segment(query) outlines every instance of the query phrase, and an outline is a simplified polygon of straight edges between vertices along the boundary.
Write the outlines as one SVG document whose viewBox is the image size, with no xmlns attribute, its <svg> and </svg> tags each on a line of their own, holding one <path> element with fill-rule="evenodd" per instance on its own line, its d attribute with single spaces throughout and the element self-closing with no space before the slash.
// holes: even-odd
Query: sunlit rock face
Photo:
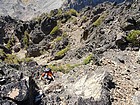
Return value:
<svg viewBox="0 0 140 105">
<path fill-rule="evenodd" d="M 113 2 L 120 3 L 126 0 L 0 0 L 0 15 L 9 15 L 15 18 L 21 19 L 24 20 L 29 20 L 36 16 L 37 16 L 45 12 L 49 12 L 54 9 L 57 9 L 63 6 L 63 8 L 73 8 L 77 10 L 79 10 L 86 6 L 93 5 L 93 6 L 103 2 L 108 1 Z"/>
<path fill-rule="evenodd" d="M 61 0 L 0 0 L 0 15 L 9 15 L 16 18 L 24 20 L 29 20 L 34 17 L 42 13 L 47 12 L 51 12 L 49 11 L 57 8 L 60 8 L 63 3 L 63 1 Z"/>
</svg>

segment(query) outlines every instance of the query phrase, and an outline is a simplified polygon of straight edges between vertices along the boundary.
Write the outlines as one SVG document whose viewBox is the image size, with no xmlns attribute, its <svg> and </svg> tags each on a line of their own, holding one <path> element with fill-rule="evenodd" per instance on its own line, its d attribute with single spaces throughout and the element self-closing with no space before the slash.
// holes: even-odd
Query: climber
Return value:
<svg viewBox="0 0 140 105">
<path fill-rule="evenodd" d="M 43 72 L 40 78 L 43 79 L 43 78 L 49 80 L 49 84 L 51 81 L 54 81 L 54 76 L 50 68 L 46 68 L 44 71 L 44 74 Z"/>
</svg>

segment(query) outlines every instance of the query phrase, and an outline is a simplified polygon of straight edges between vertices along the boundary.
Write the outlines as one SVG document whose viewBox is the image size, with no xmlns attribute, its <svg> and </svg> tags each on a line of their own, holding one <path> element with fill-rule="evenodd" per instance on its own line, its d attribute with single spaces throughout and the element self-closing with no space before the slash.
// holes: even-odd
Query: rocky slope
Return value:
<svg viewBox="0 0 140 105">
<path fill-rule="evenodd" d="M 93 7 L 87 7 L 78 12 L 76 10 L 72 9 L 65 11 L 61 9 L 55 9 L 49 14 L 45 13 L 38 17 L 37 17 L 30 21 L 25 21 L 13 19 L 9 16 L 4 16 L 0 17 L 0 57 L 1 61 L 0 66 L 0 104 L 5 105 L 55 105 L 139 105 L 140 103 L 139 96 L 140 98 L 140 82 L 139 84 L 140 76 L 140 49 L 139 51 L 140 43 L 139 37 L 140 33 L 140 3 L 139 1 L 131 3 L 127 2 L 123 4 L 117 4 L 106 2 Z M 46 66 L 46 63 L 53 71 L 56 79 L 49 84 L 47 80 L 40 80 L 39 78 Z"/>
<path fill-rule="evenodd" d="M 35 17 L 45 12 L 45 13 L 48 12 L 48 14 L 51 10 L 55 9 L 59 9 L 61 7 L 65 9 L 66 8 L 73 8 L 77 10 L 79 10 L 86 6 L 93 5 L 97 5 L 99 3 L 106 1 L 116 2 L 119 3 L 125 1 L 123 0 L 48 0 L 50 1 L 46 0 L 1 0 L 0 3 L 0 15 L 5 16 L 9 15 L 18 19 L 26 20 L 30 20 Z"/>
</svg>

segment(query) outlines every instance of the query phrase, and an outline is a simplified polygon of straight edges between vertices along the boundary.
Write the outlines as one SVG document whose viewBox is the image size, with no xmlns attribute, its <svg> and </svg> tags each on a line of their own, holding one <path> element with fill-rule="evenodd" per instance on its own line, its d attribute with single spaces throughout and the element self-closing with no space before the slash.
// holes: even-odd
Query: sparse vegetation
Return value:
<svg viewBox="0 0 140 105">
<path fill-rule="evenodd" d="M 14 44 L 15 41 L 14 36 L 13 34 L 12 37 L 11 37 L 6 45 L 6 48 L 11 49 L 11 48 Z"/>
<path fill-rule="evenodd" d="M 35 17 L 37 18 L 34 18 L 32 19 L 39 22 L 37 23 L 41 23 L 41 19 L 42 21 L 45 17 L 49 17 L 48 14 L 49 13 L 45 13 L 41 14 L 42 15 Z"/>
<path fill-rule="evenodd" d="M 26 30 L 24 33 L 23 42 L 25 48 L 27 48 L 29 45 L 29 34 Z"/>
<path fill-rule="evenodd" d="M 81 20 L 83 23 L 87 21 L 89 19 L 85 16 L 82 16 Z"/>
<path fill-rule="evenodd" d="M 70 21 L 74 24 L 77 24 L 77 20 L 76 17 L 71 17 Z"/>
<path fill-rule="evenodd" d="M 9 64 L 18 64 L 22 62 L 27 62 L 25 63 L 32 61 L 32 59 L 30 58 L 25 58 L 19 59 L 16 55 L 12 54 L 6 54 L 6 56 L 4 60 L 4 62 L 8 63 Z"/>
<path fill-rule="evenodd" d="M 133 44 L 135 46 L 139 46 L 140 44 L 140 30 L 133 30 L 128 34 L 127 39 L 127 40 Z"/>
<path fill-rule="evenodd" d="M 90 54 L 84 59 L 83 64 L 85 65 L 89 63 L 90 63 L 91 59 L 92 61 L 93 56 L 94 55 Z"/>
<path fill-rule="evenodd" d="M 80 66 L 82 64 L 75 64 L 73 65 L 69 64 L 59 65 L 55 65 L 51 64 L 47 66 L 53 70 L 51 71 L 59 71 L 65 73 L 67 73 L 74 68 Z"/>
<path fill-rule="evenodd" d="M 55 56 L 60 58 L 61 56 L 62 58 L 69 49 L 70 47 L 68 44 L 68 46 L 58 52 L 57 52 Z"/>
<path fill-rule="evenodd" d="M 72 16 L 78 16 L 78 12 L 74 9 L 70 9 L 68 12 L 69 15 Z"/>
<path fill-rule="evenodd" d="M 65 73 L 67 72 L 65 71 L 64 67 L 51 64 L 52 65 L 48 65 L 48 67 L 52 69 L 52 71 L 59 71 Z"/>
<path fill-rule="evenodd" d="M 63 40 L 63 38 L 67 37 L 67 34 L 65 32 L 61 35 L 63 36 L 59 36 L 54 39 L 51 43 L 52 48 L 55 48 L 55 42 L 57 45 L 57 42 L 61 42 L 59 41 Z"/>
<path fill-rule="evenodd" d="M 62 40 L 63 38 L 64 37 L 60 36 L 56 38 L 52 41 L 54 42 L 58 42 Z"/>
<path fill-rule="evenodd" d="M 74 68 L 79 66 L 83 64 L 73 64 L 75 65 L 66 64 L 67 71 L 69 71 Z"/>
<path fill-rule="evenodd" d="M 0 49 L 0 59 L 3 60 L 4 60 L 4 59 L 6 56 L 5 51 L 4 53 L 3 49 Z"/>
<path fill-rule="evenodd" d="M 4 61 L 5 62 L 9 64 L 12 64 L 10 63 L 15 64 L 19 64 L 20 62 L 20 61 L 16 55 L 8 54 L 6 54 L 6 57 Z"/>
<path fill-rule="evenodd" d="M 63 38 L 67 37 L 67 34 L 65 33 L 63 33 L 62 36 L 59 36 L 52 41 L 54 44 L 54 42 L 58 42 L 62 40 Z"/>
<path fill-rule="evenodd" d="M 62 15 L 63 12 L 62 9 L 58 9 L 58 16 Z"/>
<path fill-rule="evenodd" d="M 57 26 L 55 26 L 50 33 L 50 35 L 56 34 L 59 30 L 59 27 Z"/>
<path fill-rule="evenodd" d="M 93 25 L 97 27 L 98 26 L 101 24 L 106 17 L 107 13 L 106 15 L 105 13 L 101 15 L 93 24 Z"/>
</svg>

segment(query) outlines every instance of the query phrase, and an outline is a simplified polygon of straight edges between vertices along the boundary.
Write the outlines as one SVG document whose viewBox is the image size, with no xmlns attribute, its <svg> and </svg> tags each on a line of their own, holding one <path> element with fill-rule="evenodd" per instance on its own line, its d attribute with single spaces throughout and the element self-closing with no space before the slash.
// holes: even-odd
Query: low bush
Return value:
<svg viewBox="0 0 140 105">
<path fill-rule="evenodd" d="M 59 27 L 57 26 L 55 26 L 50 33 L 50 35 L 56 34 L 59 30 Z"/>
<path fill-rule="evenodd" d="M 11 54 L 6 54 L 6 57 L 4 61 L 5 62 L 9 64 L 19 64 L 20 62 L 19 58 L 15 55 Z"/>
<path fill-rule="evenodd" d="M 60 58 L 64 56 L 69 49 L 70 48 L 69 45 L 68 46 L 58 52 L 57 52 L 55 56 L 58 58 Z"/>
<path fill-rule="evenodd" d="M 94 55 L 90 54 L 84 59 L 83 64 L 86 65 L 89 63 L 90 63 L 91 59 L 92 61 L 93 56 Z"/>
<path fill-rule="evenodd" d="M 11 36 L 13 37 L 11 37 L 6 45 L 7 50 L 8 49 L 11 49 L 15 42 L 14 35 Z"/>
<path fill-rule="evenodd" d="M 27 48 L 29 45 L 29 34 L 26 30 L 24 33 L 23 42 L 25 48 Z"/>
<path fill-rule="evenodd" d="M 4 61 L 3 60 L 5 59 L 6 55 L 4 51 L 2 50 L 4 49 L 0 49 L 0 60 Z"/>
<path fill-rule="evenodd" d="M 78 12 L 74 9 L 70 9 L 68 12 L 68 14 L 74 16 L 78 16 Z"/>
<path fill-rule="evenodd" d="M 59 66 L 51 64 L 47 66 L 53 70 L 51 71 L 59 71 L 65 73 L 66 73 L 64 68 L 60 65 Z"/>
<path fill-rule="evenodd" d="M 101 24 L 106 17 L 107 14 L 103 14 L 92 24 L 97 27 L 98 26 Z"/>
<path fill-rule="evenodd" d="M 135 46 L 140 46 L 140 30 L 133 30 L 128 34 L 127 39 L 127 40 L 133 44 Z"/>
</svg>

